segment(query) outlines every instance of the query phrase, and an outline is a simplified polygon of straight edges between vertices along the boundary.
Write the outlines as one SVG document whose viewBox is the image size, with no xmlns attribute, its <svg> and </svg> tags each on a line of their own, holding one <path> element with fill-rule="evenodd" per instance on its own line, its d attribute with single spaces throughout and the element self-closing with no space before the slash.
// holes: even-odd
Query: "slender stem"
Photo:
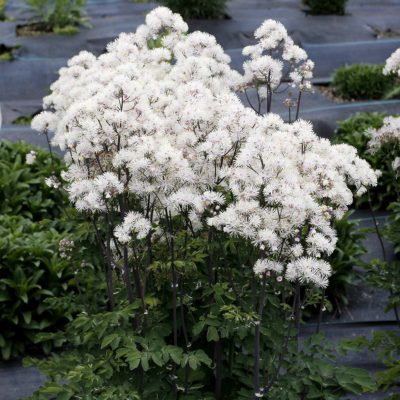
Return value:
<svg viewBox="0 0 400 400">
<path fill-rule="evenodd" d="M 264 308 L 265 299 L 266 283 L 266 274 L 264 273 L 262 277 L 262 282 L 259 300 L 258 309 L 258 315 L 259 319 L 257 322 L 255 329 L 254 355 L 254 399 L 256 400 L 259 398 L 260 386 L 260 331 L 262 320 Z"/>
<path fill-rule="evenodd" d="M 296 337 L 297 347 L 298 345 L 298 341 L 300 328 L 301 316 L 301 292 L 300 283 L 298 280 L 296 283 L 295 304 L 295 308 L 294 312 L 295 322 L 296 334 L 295 339 Z"/>
<path fill-rule="evenodd" d="M 106 276 L 107 284 L 107 291 L 109 302 L 109 307 L 111 311 L 113 310 L 115 305 L 114 301 L 113 290 L 112 269 L 112 261 L 110 245 L 110 235 L 108 235 L 107 240 L 106 250 L 107 268 Z"/>
<path fill-rule="evenodd" d="M 52 148 L 50 140 L 48 134 L 48 133 L 46 130 L 45 135 L 46 139 L 50 155 L 52 167 L 54 168 L 54 161 Z"/>
<path fill-rule="evenodd" d="M 220 400 L 222 397 L 222 357 L 223 353 L 222 348 L 222 343 L 220 339 L 215 343 L 214 349 L 215 367 L 215 398 L 216 400 Z"/>
<path fill-rule="evenodd" d="M 170 257 L 171 268 L 172 276 L 172 302 L 173 324 L 173 342 L 174 346 L 178 346 L 178 336 L 177 313 L 177 279 L 175 267 L 175 251 L 174 242 L 172 220 L 171 215 L 166 208 L 165 213 L 166 221 L 170 237 L 169 243 Z M 178 399 L 178 395 L 176 379 L 176 366 L 174 365 L 172 370 L 173 378 L 173 387 L 174 397 Z"/>
<path fill-rule="evenodd" d="M 302 91 L 300 91 L 298 97 L 297 105 L 296 109 L 296 113 L 295 120 L 296 122 L 299 118 L 299 115 L 301 102 L 302 96 Z"/>
<path fill-rule="evenodd" d="M 384 262 L 387 262 L 386 250 L 384 244 L 383 240 L 382 235 L 378 226 L 378 224 L 375 213 L 372 206 L 372 202 L 370 194 L 370 193 L 369 189 L 367 193 L 368 195 L 368 201 L 370 213 L 373 220 L 374 226 L 381 248 Z"/>
<path fill-rule="evenodd" d="M 130 304 L 133 304 L 134 300 L 131 281 L 130 277 L 129 262 L 128 251 L 127 246 L 123 246 L 123 277 L 127 290 L 127 297 Z"/>
<path fill-rule="evenodd" d="M 320 324 L 321 326 L 323 312 L 325 300 L 325 289 L 323 289 L 321 293 L 321 300 L 319 306 L 318 320 L 317 322 L 316 333 L 319 333 L 320 331 Z"/>
</svg>

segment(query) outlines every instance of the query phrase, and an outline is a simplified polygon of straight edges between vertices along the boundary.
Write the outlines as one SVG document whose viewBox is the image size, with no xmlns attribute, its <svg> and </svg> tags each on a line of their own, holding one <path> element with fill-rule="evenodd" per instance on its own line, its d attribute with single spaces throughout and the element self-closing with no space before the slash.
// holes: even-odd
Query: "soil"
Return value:
<svg viewBox="0 0 400 400">
<path fill-rule="evenodd" d="M 334 93 L 334 91 L 333 87 L 325 85 L 314 85 L 314 88 L 319 91 L 325 96 L 335 103 L 341 104 L 345 103 L 349 103 L 357 101 L 358 100 L 353 99 L 349 100 L 338 96 Z"/>
<path fill-rule="evenodd" d="M 21 25 L 16 25 L 16 30 L 17 36 L 37 36 L 54 33 L 52 32 L 54 31 L 45 24 L 40 22 L 36 22 L 38 23 L 29 23 Z"/>
</svg>

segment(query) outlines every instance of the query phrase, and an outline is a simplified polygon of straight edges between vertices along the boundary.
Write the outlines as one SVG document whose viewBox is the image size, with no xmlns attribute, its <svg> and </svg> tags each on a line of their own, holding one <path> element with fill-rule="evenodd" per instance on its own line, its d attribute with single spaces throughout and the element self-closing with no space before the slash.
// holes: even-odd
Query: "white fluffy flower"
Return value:
<svg viewBox="0 0 400 400">
<path fill-rule="evenodd" d="M 258 259 L 253 267 L 254 273 L 258 275 L 268 271 L 272 271 L 277 273 L 281 273 L 283 270 L 283 265 L 280 263 L 272 260 L 262 259 Z"/>
<path fill-rule="evenodd" d="M 386 61 L 383 71 L 384 75 L 388 75 L 392 73 L 397 75 L 400 76 L 400 48 L 391 54 L 391 55 Z"/>
<path fill-rule="evenodd" d="M 138 239 L 144 239 L 148 234 L 151 229 L 151 224 L 149 220 L 143 217 L 140 213 L 131 211 L 125 217 L 121 225 L 118 225 L 115 229 L 115 237 L 122 243 L 128 243 L 134 236 Z"/>
<path fill-rule="evenodd" d="M 280 273 L 287 270 L 287 279 L 298 279 L 324 286 L 331 270 L 319 259 L 332 253 L 336 239 L 332 224 L 335 218 L 341 217 L 353 199 L 351 186 L 360 191 L 376 183 L 376 175 L 365 161 L 358 158 L 355 149 L 347 145 L 333 145 L 327 140 L 317 137 L 309 122 L 299 120 L 292 124 L 286 123 L 277 115 L 271 114 L 264 117 L 243 105 L 234 91 L 238 87 L 245 89 L 254 84 L 267 89 L 266 96 L 280 84 L 285 63 L 293 83 L 301 90 L 307 90 L 314 65 L 303 50 L 294 44 L 281 23 L 267 20 L 255 33 L 257 44 L 243 51 L 252 58 L 245 64 L 245 75 L 241 78 L 229 65 L 230 60 L 213 36 L 200 32 L 187 33 L 187 26 L 178 15 L 161 6 L 148 14 L 145 25 L 140 26 L 135 33 L 123 34 L 107 46 L 107 52 L 97 57 L 85 51 L 74 57 L 60 71 L 60 77 L 51 87 L 51 94 L 44 99 L 44 108 L 48 110 L 35 117 L 31 127 L 45 133 L 54 132 L 53 143 L 64 150 L 69 169 L 62 177 L 68 182 L 67 192 L 78 209 L 96 213 L 108 213 L 110 208 L 126 216 L 115 229 L 115 236 L 122 243 L 145 238 L 153 227 L 158 236 L 166 232 L 163 225 L 167 216 L 182 215 L 193 231 L 214 227 L 234 236 L 245 238 L 264 253 L 254 268 L 257 273 L 267 270 Z M 283 59 L 271 58 L 277 51 Z"/>
<path fill-rule="evenodd" d="M 294 281 L 298 280 L 302 282 L 313 284 L 319 287 L 327 287 L 331 273 L 331 269 L 330 265 L 326 261 L 313 258 L 309 257 L 303 257 L 289 263 L 286 270 L 286 278 L 290 281 Z"/>
<path fill-rule="evenodd" d="M 26 164 L 31 165 L 35 162 L 37 153 L 35 151 L 31 150 L 30 152 L 26 154 L 25 158 L 26 162 Z"/>
</svg>

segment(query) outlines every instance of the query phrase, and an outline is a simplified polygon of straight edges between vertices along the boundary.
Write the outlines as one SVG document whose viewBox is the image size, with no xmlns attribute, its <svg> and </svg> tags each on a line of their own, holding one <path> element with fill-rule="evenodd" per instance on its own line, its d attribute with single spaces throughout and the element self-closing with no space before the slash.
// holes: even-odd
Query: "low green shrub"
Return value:
<svg viewBox="0 0 400 400">
<path fill-rule="evenodd" d="M 309 7 L 310 14 L 321 15 L 327 15 L 331 14 L 344 15 L 346 7 L 347 0 L 303 0 L 304 4 Z"/>
<path fill-rule="evenodd" d="M 392 75 L 385 75 L 382 73 L 383 65 L 367 64 L 355 64 L 343 67 L 337 69 L 334 74 L 332 84 L 333 90 L 335 95 L 347 100 L 367 100 L 380 99 L 385 98 L 387 94 L 396 84 L 396 77 Z"/>
<path fill-rule="evenodd" d="M 7 0 L 0 0 L 0 21 L 4 21 L 6 20 L 5 9 L 7 5 Z"/>
<path fill-rule="evenodd" d="M 83 15 L 83 10 L 86 4 L 86 0 L 26 0 L 31 9 L 36 13 L 36 17 L 31 24 L 29 24 L 19 31 L 20 34 L 35 34 L 35 32 L 52 32 L 60 34 L 76 34 L 79 30 L 79 26 L 87 24 L 87 19 Z"/>
<path fill-rule="evenodd" d="M 368 128 L 373 128 L 378 129 L 383 126 L 384 113 L 367 113 L 363 112 L 351 116 L 345 120 L 339 122 L 334 139 L 335 143 L 346 143 L 356 147 L 360 157 L 368 161 L 373 168 L 381 171 L 382 175 L 378 180 L 378 185 L 370 191 L 372 207 L 379 210 L 386 210 L 391 203 L 396 200 L 396 194 L 399 189 L 399 183 L 396 179 L 392 166 L 392 162 L 391 158 L 387 156 L 386 148 L 383 148 L 372 155 L 368 150 L 368 142 L 370 138 L 367 133 Z M 364 208 L 368 207 L 368 196 L 364 195 L 355 199 L 356 208 Z"/>
<path fill-rule="evenodd" d="M 68 202 L 66 194 L 60 191 L 53 190 L 46 185 L 45 179 L 53 175 L 60 176 L 63 167 L 63 163 L 56 155 L 52 159 L 47 151 L 34 147 L 23 142 L 12 144 L 5 141 L 0 141 L 0 214 L 16 215 L 29 218 L 33 221 L 39 221 L 45 218 L 55 218 L 60 217 Z M 31 151 L 35 151 L 35 160 L 30 166 L 26 162 L 26 157 Z"/>
<path fill-rule="evenodd" d="M 79 292 L 92 301 L 101 302 L 101 296 L 96 300 L 89 292 L 98 273 L 97 266 L 100 262 L 97 255 L 97 248 L 92 244 L 96 241 L 90 227 L 79 217 L 74 209 L 69 209 L 69 202 L 64 192 L 49 188 L 44 180 L 51 176 L 59 176 L 64 164 L 56 155 L 51 156 L 48 152 L 25 143 L 16 143 L 0 142 L 0 333 L 0 358 L 8 359 L 35 349 L 48 352 L 55 343 L 51 341 L 43 342 L 40 349 L 35 344 L 35 334 L 42 332 L 52 332 L 63 327 L 72 316 L 89 307 L 80 298 Z M 96 282 L 96 290 L 103 284 Z"/>
<path fill-rule="evenodd" d="M 159 3 L 168 7 L 174 12 L 180 13 L 184 19 L 203 19 L 220 18 L 225 15 L 226 8 L 226 4 L 227 0 L 159 0 Z"/>
</svg>

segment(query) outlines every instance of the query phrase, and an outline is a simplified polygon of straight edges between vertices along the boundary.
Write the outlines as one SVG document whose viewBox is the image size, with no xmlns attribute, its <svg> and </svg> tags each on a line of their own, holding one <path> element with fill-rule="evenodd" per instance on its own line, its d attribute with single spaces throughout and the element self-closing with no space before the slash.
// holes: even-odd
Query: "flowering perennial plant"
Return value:
<svg viewBox="0 0 400 400">
<path fill-rule="evenodd" d="M 388 149 L 393 159 L 392 167 L 397 174 L 400 169 L 399 144 L 400 144 L 400 117 L 394 116 L 389 116 L 384 118 L 382 127 L 378 129 L 369 129 L 367 132 L 371 138 L 368 144 L 371 152 L 374 153 L 384 146 L 389 145 Z M 394 74 L 400 76 L 400 49 L 397 49 L 386 61 L 383 71 L 384 75 Z"/>
<path fill-rule="evenodd" d="M 302 93 L 306 91 L 312 91 L 312 86 L 310 81 L 313 76 L 314 63 L 308 58 L 307 54 L 303 49 L 296 45 L 282 24 L 274 20 L 268 19 L 256 30 L 254 35 L 258 44 L 248 46 L 243 49 L 243 56 L 250 56 L 250 60 L 246 61 L 243 66 L 245 72 L 241 84 L 239 88 L 244 91 L 249 88 L 256 88 L 258 105 L 249 104 L 259 115 L 262 109 L 262 105 L 266 100 L 266 111 L 271 113 L 272 101 L 273 95 L 277 93 L 280 88 L 281 92 L 290 88 L 285 104 L 289 110 L 289 122 L 292 118 L 290 109 L 295 108 L 295 119 L 297 120 L 299 116 L 300 105 Z M 299 92 L 296 97 L 294 91 Z M 287 87 L 282 89 L 283 84 Z"/>
<path fill-rule="evenodd" d="M 253 381 L 250 398 L 271 397 L 282 366 L 266 380 L 260 372 L 268 365 L 264 359 L 264 306 L 276 284 L 288 288 L 284 302 L 294 295 L 294 317 L 298 328 L 302 300 L 299 286 L 325 288 L 332 270 L 325 260 L 335 249 L 336 235 L 332 225 L 335 219 L 341 218 L 353 199 L 352 188 L 359 194 L 376 183 L 376 174 L 350 145 L 335 145 L 316 136 L 310 123 L 298 119 L 301 94 L 310 87 L 313 65 L 304 50 L 295 45 L 280 22 L 268 20 L 254 33 L 258 43 L 243 50 L 251 59 L 244 64 L 244 77 L 229 67 L 230 60 L 213 36 L 200 32 L 188 33 L 186 22 L 166 8 L 158 7 L 146 16 L 146 23 L 130 34 L 123 34 L 108 46 L 106 53 L 98 57 L 83 51 L 60 70 L 60 77 L 51 87 L 52 93 L 44 99 L 45 111 L 34 118 L 32 127 L 44 133 L 54 132 L 53 143 L 63 150 L 69 167 L 63 177 L 70 198 L 92 221 L 108 264 L 107 277 L 109 308 L 115 307 L 115 278 L 122 277 L 129 303 L 139 302 L 142 311 L 134 316 L 134 331 L 143 336 L 161 312 L 150 298 L 169 292 L 169 308 L 159 324 L 172 319 L 171 329 L 162 340 L 187 355 L 189 362 L 152 360 L 159 367 L 168 364 L 165 380 L 174 399 L 180 391 L 190 393 L 190 370 L 197 367 L 191 347 L 203 330 L 207 330 L 207 341 L 214 342 L 214 350 L 197 362 L 210 366 L 212 358 L 215 399 L 223 398 L 222 381 L 226 378 L 227 340 L 234 340 L 237 330 L 244 329 L 253 332 Z M 289 75 L 289 86 L 298 88 L 295 121 L 286 122 L 270 112 L 272 96 L 282 83 L 284 73 Z M 245 107 L 235 93 L 255 87 L 259 95 L 259 107 Z M 198 303 L 212 307 L 191 330 L 190 325 Z M 138 391 L 143 391 L 143 371 L 148 370 L 148 362 L 140 364 Z M 189 255 L 200 241 L 199 255 L 195 261 Z M 253 301 L 249 282 L 256 284 L 257 299 Z M 268 115 L 262 115 L 261 104 L 266 98 Z M 239 256 L 232 248 L 240 248 Z"/>
</svg>

